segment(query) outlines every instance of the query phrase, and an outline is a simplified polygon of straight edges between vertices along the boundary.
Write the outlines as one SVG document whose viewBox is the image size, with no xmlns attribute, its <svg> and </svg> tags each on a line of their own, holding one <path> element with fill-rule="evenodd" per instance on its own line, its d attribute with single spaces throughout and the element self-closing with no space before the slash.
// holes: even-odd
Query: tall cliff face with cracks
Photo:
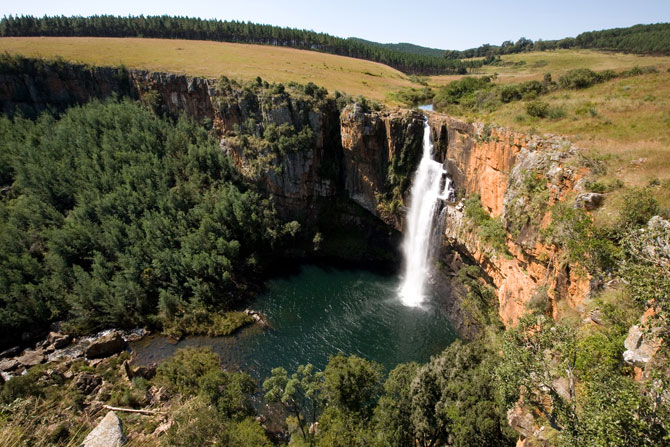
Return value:
<svg viewBox="0 0 670 447">
<path fill-rule="evenodd" d="M 560 254 L 543 236 L 543 230 L 550 224 L 550 206 L 559 201 L 571 200 L 573 193 L 581 191 L 580 180 L 589 172 L 579 160 L 580 152 L 563 139 L 554 136 L 540 137 L 522 134 L 507 129 L 467 123 L 436 113 L 430 113 L 429 118 L 439 159 L 443 161 L 454 182 L 459 195 L 469 197 L 478 194 L 483 210 L 505 230 L 501 235 L 502 249 L 494 250 L 486 240 L 477 224 L 469 219 L 462 203 L 448 205 L 443 245 L 448 249 L 454 249 L 470 256 L 483 270 L 491 283 L 495 285 L 501 321 L 507 326 L 514 325 L 519 317 L 526 311 L 529 301 L 538 294 L 547 294 L 553 315 L 557 318 L 563 302 L 570 308 L 580 310 L 582 302 L 590 290 L 589 277 L 584 271 L 563 263 Z"/>
</svg>

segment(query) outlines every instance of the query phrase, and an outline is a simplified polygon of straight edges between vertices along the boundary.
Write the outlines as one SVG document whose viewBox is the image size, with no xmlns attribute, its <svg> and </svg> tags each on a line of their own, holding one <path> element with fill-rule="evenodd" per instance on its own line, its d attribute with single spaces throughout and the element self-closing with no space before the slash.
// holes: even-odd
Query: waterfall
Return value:
<svg viewBox="0 0 670 447">
<path fill-rule="evenodd" d="M 439 218 L 439 212 L 443 200 L 453 200 L 453 188 L 451 180 L 447 176 L 442 164 L 432 159 L 433 144 L 431 140 L 429 123 L 424 121 L 423 152 L 421 160 L 411 187 L 410 203 L 406 219 L 406 227 L 402 246 L 404 257 L 404 273 L 399 291 L 400 299 L 404 305 L 413 307 L 421 305 L 425 297 L 424 289 L 428 278 L 431 272 L 430 264 L 432 243 L 441 231 L 441 225 L 435 224 L 444 220 Z"/>
</svg>

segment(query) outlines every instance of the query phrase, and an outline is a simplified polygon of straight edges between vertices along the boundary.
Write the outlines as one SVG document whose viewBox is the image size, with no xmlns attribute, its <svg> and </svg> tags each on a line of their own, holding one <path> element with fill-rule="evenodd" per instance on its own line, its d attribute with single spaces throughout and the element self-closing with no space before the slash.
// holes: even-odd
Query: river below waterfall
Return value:
<svg viewBox="0 0 670 447">
<path fill-rule="evenodd" d="M 274 367 L 281 366 L 291 372 L 300 364 L 311 363 L 320 369 L 324 368 L 330 356 L 338 353 L 353 354 L 381 363 L 388 372 L 399 363 L 413 361 L 424 362 L 448 346 L 456 336 L 444 313 L 428 300 L 420 307 L 407 307 L 400 302 L 397 292 L 400 281 L 395 277 L 385 276 L 362 270 L 345 270 L 304 265 L 297 274 L 274 278 L 268 281 L 266 291 L 249 306 L 267 316 L 271 328 L 263 329 L 257 325 L 250 326 L 229 337 L 188 337 L 175 344 L 160 336 L 149 337 L 131 344 L 138 364 L 147 364 L 160 361 L 170 356 L 179 348 L 208 346 L 221 356 L 224 368 L 247 371 L 258 380 L 263 380 Z"/>
</svg>

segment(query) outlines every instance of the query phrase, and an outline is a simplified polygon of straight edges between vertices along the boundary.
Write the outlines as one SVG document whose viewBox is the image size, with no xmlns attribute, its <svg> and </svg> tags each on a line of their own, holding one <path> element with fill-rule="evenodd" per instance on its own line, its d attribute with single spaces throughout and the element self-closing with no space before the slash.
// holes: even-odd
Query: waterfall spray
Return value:
<svg viewBox="0 0 670 447">
<path fill-rule="evenodd" d="M 413 307 L 421 305 L 425 297 L 425 285 L 430 272 L 431 247 L 436 234 L 441 233 L 441 225 L 436 226 L 436 221 L 442 222 L 438 217 L 441 201 L 452 199 L 453 189 L 451 180 L 447 177 L 442 164 L 432 159 L 433 144 L 431 140 L 429 123 L 424 121 L 423 152 L 421 160 L 411 187 L 410 204 L 407 214 L 407 224 L 402 247 L 404 256 L 405 268 L 402 283 L 399 290 L 399 295 L 404 305 Z"/>
</svg>

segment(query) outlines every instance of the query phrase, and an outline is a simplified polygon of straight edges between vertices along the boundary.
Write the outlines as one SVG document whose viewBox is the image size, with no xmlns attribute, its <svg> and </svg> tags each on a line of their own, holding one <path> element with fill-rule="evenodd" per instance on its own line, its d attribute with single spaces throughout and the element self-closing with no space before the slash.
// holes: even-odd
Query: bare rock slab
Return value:
<svg viewBox="0 0 670 447">
<path fill-rule="evenodd" d="M 122 422 L 114 412 L 110 411 L 92 431 L 88 435 L 80 446 L 81 447 L 119 447 L 123 445 L 128 441 L 123 431 Z"/>
</svg>

